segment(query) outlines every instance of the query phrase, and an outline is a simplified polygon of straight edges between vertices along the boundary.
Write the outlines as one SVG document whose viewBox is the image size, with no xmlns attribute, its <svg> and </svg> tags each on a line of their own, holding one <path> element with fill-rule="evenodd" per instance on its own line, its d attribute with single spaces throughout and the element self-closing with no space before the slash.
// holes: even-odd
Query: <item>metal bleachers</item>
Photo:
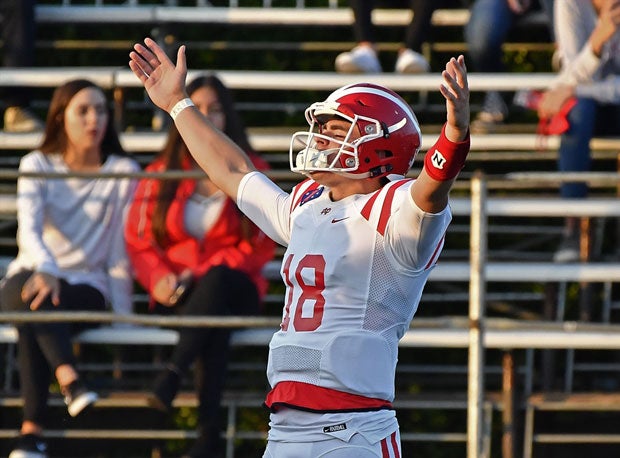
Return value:
<svg viewBox="0 0 620 458">
<path fill-rule="evenodd" d="M 595 439 L 559 430 L 548 434 L 545 427 L 554 428 L 553 421 L 540 420 L 541 413 L 557 411 L 617 410 L 617 392 L 586 394 L 576 372 L 595 373 L 567 356 L 551 388 L 565 391 L 551 396 L 543 381 L 541 354 L 545 352 L 616 352 L 620 347 L 620 333 L 613 319 L 614 287 L 620 280 L 620 265 L 613 256 L 560 265 L 550 262 L 563 216 L 608 220 L 620 217 L 615 171 L 620 147 L 620 138 L 594 138 L 591 144 L 595 165 L 607 173 L 590 176 L 594 196 L 584 200 L 559 200 L 554 192 L 562 178 L 547 172 L 541 179 L 516 173 L 555 170 L 559 137 L 547 137 L 543 148 L 533 125 L 508 125 L 499 133 L 473 136 L 471 157 L 456 186 L 451 203 L 454 217 L 442 258 L 429 280 L 417 318 L 402 340 L 399 378 L 414 382 L 397 396 L 397 409 L 419 417 L 421 411 L 447 409 L 460 415 L 475 411 L 482 427 L 474 432 L 463 418 L 454 429 L 411 422 L 400 431 L 405 444 L 439 443 L 455 447 L 479 440 L 482 456 L 513 457 L 497 440 L 524 443 L 525 457 L 539 456 L 540 447 Z M 27 85 L 39 96 L 37 108 L 43 113 L 47 94 L 64 81 L 76 77 L 92 79 L 113 95 L 115 120 L 124 147 L 144 164 L 164 145 L 165 133 L 127 119 L 138 112 L 153 112 L 139 82 L 127 67 L 125 57 L 138 32 L 165 26 L 241 29 L 350 30 L 354 17 L 343 0 L 255 1 L 157 0 L 49 0 L 36 6 L 36 20 L 45 33 L 38 40 L 38 51 L 70 49 L 84 51 L 83 67 L 71 60 L 35 68 L 5 69 L 0 73 L 0 89 Z M 211 52 L 318 51 L 315 56 L 327 55 L 330 71 L 317 64 L 317 71 L 282 64 L 285 58 L 276 59 L 279 68 L 230 69 L 216 65 L 210 67 L 237 95 L 238 106 L 248 112 L 271 109 L 297 114 L 318 95 L 355 81 L 379 82 L 405 95 L 418 113 L 443 112 L 443 101 L 434 99 L 440 82 L 439 72 L 423 75 L 342 75 L 331 72 L 331 55 L 352 46 L 351 42 L 314 33 L 292 38 L 254 42 L 244 37 L 231 40 L 187 34 L 188 49 Z M 245 429 L 239 419 L 243 409 L 260 409 L 263 390 L 264 359 L 269 338 L 279 321 L 277 315 L 266 317 L 249 317 L 234 323 L 233 348 L 259 354 L 251 361 L 230 360 L 242 372 L 224 398 L 226 458 L 247 456 L 240 445 L 247 441 L 264 441 L 267 418 L 254 428 Z M 76 317 L 100 325 L 79 335 L 74 343 L 81 348 L 103 348 L 113 356 L 123 348 L 130 354 L 152 346 L 155 356 L 138 366 L 148 376 L 157 368 L 159 351 L 175 344 L 178 334 L 170 326 L 189 324 L 175 319 L 137 314 L 126 317 L 90 314 Z M 9 234 L 14 231 L 16 166 L 22 154 L 37 147 L 41 134 L 11 134 L 0 131 L 0 175 L 5 191 L 0 195 L 1 237 L 6 251 L 16 250 Z M 49 431 L 49 437 L 71 443 L 95 438 L 127 441 L 194 438 L 192 428 L 142 428 L 142 424 L 112 429 L 61 423 Z M 272 164 L 271 177 L 285 188 L 302 178 L 287 171 L 290 134 L 299 128 L 284 124 L 275 126 L 250 125 L 251 144 Z M 470 88 L 476 97 L 489 90 L 508 91 L 546 88 L 555 75 L 546 72 L 470 74 Z M 477 169 L 485 170 L 491 191 L 483 199 L 485 212 L 478 221 L 488 221 L 483 235 L 489 244 L 480 271 L 471 256 L 472 217 L 478 203 L 472 201 L 471 184 Z M 7 412 L 22 407 L 14 387 L 15 373 L 6 353 L 1 411 L 0 442 L 18 434 Z M 107 391 L 97 406 L 108 412 L 123 406 L 138 410 L 146 407 L 144 385 L 132 391 L 119 384 Z M 588 283 L 604 292 L 588 299 L 602 318 L 590 324 L 574 318 L 574 299 Z M 438 9 L 433 16 L 434 26 L 457 31 L 469 20 L 467 8 Z M 404 9 L 377 9 L 372 18 L 381 27 L 402 27 L 411 20 L 411 11 Z M 527 36 L 524 42 L 507 43 L 504 49 L 552 53 L 553 44 Z M 283 296 L 276 260 L 265 270 L 276 290 L 269 295 L 269 306 L 276 311 Z M 0 324 L 0 345 L 10 349 L 16 338 L 14 324 L 20 317 L 5 315 Z M 467 51 L 464 42 L 456 37 L 426 45 L 434 53 Z M 469 366 L 459 356 L 478 345 L 490 358 L 481 367 Z M 486 308 L 480 321 L 466 316 L 476 297 L 471 288 L 476 282 L 483 286 L 479 299 Z M 547 315 L 547 285 L 561 285 L 554 307 L 568 306 L 551 318 Z M 478 404 L 467 394 L 469 373 L 477 375 L 485 388 Z M 439 125 L 423 123 L 422 156 L 435 140 Z M 542 13 L 524 16 L 520 25 L 528 30 L 546 26 Z M 450 379 L 452 391 L 428 390 L 426 379 Z M 172 48 L 187 38 L 182 34 L 161 34 L 158 39 Z M 175 409 L 194 408 L 197 400 L 185 392 L 176 402 Z M 511 367 L 497 364 L 498 354 L 502 361 L 513 362 L 522 384 L 510 385 Z M 100 50 L 118 50 L 123 59 L 92 59 Z M 420 363 L 418 359 L 433 350 L 444 352 L 429 364 Z M 81 36 L 82 30 L 101 30 L 100 37 Z M 65 37 L 55 32 L 67 26 L 77 33 Z M 115 356 L 105 369 L 122 370 Z M 378 49 L 395 50 L 396 43 L 382 42 Z M 620 441 L 612 435 L 598 438 L 598 443 Z M 222 325 L 206 318 L 198 323 L 205 326 Z M 277 96 L 284 93 L 299 95 L 293 101 Z M 191 68 L 189 79 L 203 70 L 196 65 Z M 122 27 L 122 34 L 103 33 L 114 27 Z M 49 401 L 55 407 L 63 407 L 58 396 Z M 410 175 L 415 176 L 421 163 L 419 157 Z M 465 456 L 465 450 L 459 447 L 456 456 Z M 11 257 L 2 256 L 1 268 Z"/>
<path fill-rule="evenodd" d="M 605 349 L 613 351 L 620 347 L 617 326 L 568 322 L 564 323 L 530 322 L 485 318 L 482 336 L 486 350 L 551 349 Z M 485 284 L 500 283 L 572 281 L 579 282 L 618 282 L 620 278 L 620 265 L 616 263 L 567 264 L 510 262 L 485 262 L 483 273 Z M 555 215 L 574 214 L 594 216 L 620 214 L 620 205 L 615 199 L 595 199 L 571 202 L 545 198 L 513 199 L 491 197 L 485 200 L 487 216 L 515 215 L 524 217 L 540 215 L 551 218 Z M 457 318 L 429 320 L 421 317 L 414 321 L 412 330 L 403 337 L 400 348 L 438 348 L 467 349 L 471 344 L 469 321 Z M 175 343 L 175 331 L 153 329 L 111 328 L 104 327 L 91 330 L 80 336 L 79 343 L 95 345 L 170 345 Z M 238 331 L 233 342 L 239 346 L 266 346 L 273 328 L 263 328 L 266 323 L 277 325 L 278 318 L 261 319 L 259 323 L 251 318 L 227 323 L 236 326 L 249 326 L 247 330 Z M 429 282 L 468 283 L 474 279 L 472 265 L 466 262 L 452 262 L 442 261 L 433 272 Z M 71 314 L 74 320 L 108 320 L 131 324 L 152 325 L 164 324 L 171 326 L 182 324 L 182 318 L 177 319 L 139 316 L 119 317 Z M 461 433 L 439 434 L 417 434 L 403 431 L 403 440 L 422 441 L 461 442 L 469 437 Z M 501 402 L 491 401 L 492 397 L 483 403 L 485 430 L 482 441 L 488 441 L 490 411 L 505 408 L 506 398 Z M 452 203 L 455 215 L 469 215 L 472 211 L 470 200 L 455 198 Z M 402 395 L 403 408 L 424 409 L 423 396 L 416 398 Z M 131 433 L 100 430 L 93 433 L 90 437 L 126 438 Z M 248 434 L 235 435 L 236 427 L 232 424 L 226 433 L 232 444 L 236 440 L 249 438 Z M 60 436 L 67 439 L 85 437 L 86 432 L 68 430 Z M 125 401 L 113 394 L 102 401 L 102 407 Z M 191 433 L 164 431 L 161 437 L 192 437 Z M 456 402 L 452 392 L 452 399 L 444 397 L 435 400 L 435 408 L 446 406 L 448 402 Z M 138 439 L 157 434 L 156 430 L 140 431 L 131 437 Z M 15 336 L 6 327 L 2 335 L 5 343 L 14 341 Z M 461 409 L 473 407 L 462 399 L 453 406 Z M 226 401 L 227 408 L 244 408 L 245 404 Z M 544 409 L 534 394 L 529 403 L 539 409 Z M 3 315 L 3 320 L 16 322 L 19 316 Z M 144 400 L 134 393 L 137 408 L 144 404 Z M 205 324 L 216 325 L 212 319 L 205 318 Z M 535 435 L 535 439 L 540 442 L 545 436 Z M 192 318 L 192 325 L 203 324 Z M 7 403 L 14 405 L 16 401 L 8 399 Z M 179 406 L 193 404 L 180 402 Z M 57 316 L 53 319 L 67 319 Z M 52 435 L 62 433 L 51 431 Z M 528 373 L 530 378 L 536 374 Z"/>
<path fill-rule="evenodd" d="M 36 18 L 39 23 L 65 24 L 70 23 L 159 23 L 164 22 L 187 23 L 208 23 L 278 25 L 353 25 L 353 15 L 348 5 L 332 0 L 311 3 L 300 0 L 290 1 L 286 6 L 273 6 L 271 0 L 263 0 L 261 6 L 242 4 L 236 0 L 229 0 L 228 5 L 214 6 L 205 0 L 198 0 L 179 7 L 179 2 L 173 1 L 150 2 L 128 1 L 121 5 L 117 3 L 96 0 L 89 4 L 80 3 L 64 0 L 55 4 L 37 5 Z M 412 13 L 410 9 L 379 9 L 373 11 L 372 21 L 378 26 L 404 26 L 411 21 Z M 436 26 L 456 26 L 461 27 L 469 21 L 469 10 L 465 8 L 437 9 L 432 16 L 432 23 Z M 530 13 L 522 19 L 522 26 L 537 26 L 546 24 L 547 20 L 543 13 Z M 324 14 L 327 7 L 329 14 Z"/>
</svg>

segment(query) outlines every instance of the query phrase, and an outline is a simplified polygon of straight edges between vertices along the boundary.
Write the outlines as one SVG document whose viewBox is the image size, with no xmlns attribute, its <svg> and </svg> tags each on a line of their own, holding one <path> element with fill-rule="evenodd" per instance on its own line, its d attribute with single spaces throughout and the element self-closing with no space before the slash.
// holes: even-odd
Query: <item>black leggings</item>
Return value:
<svg viewBox="0 0 620 458">
<path fill-rule="evenodd" d="M 64 364 L 75 365 L 75 360 L 71 340 L 72 336 L 85 327 L 77 323 L 27 323 L 18 325 L 18 361 L 21 392 L 24 400 L 24 421 L 31 421 L 39 425 L 44 423 L 52 371 Z M 38 310 L 45 311 L 103 311 L 106 307 L 104 296 L 94 287 L 84 284 L 70 284 L 60 279 L 60 302 L 58 306 L 53 305 L 49 296 L 43 301 Z M 23 271 L 4 279 L 0 292 L 0 306 L 4 311 L 23 312 L 30 311 L 30 301 L 24 303 L 21 298 L 21 291 L 24 284 L 31 275 L 32 271 Z"/>
<path fill-rule="evenodd" d="M 218 418 L 229 353 L 230 328 L 203 328 L 183 327 L 179 329 L 179 341 L 173 352 L 170 361 L 182 375 L 186 373 L 191 364 L 195 362 L 195 385 L 199 401 L 199 425 L 202 435 L 219 434 Z M 217 316 L 236 315 L 254 315 L 259 313 L 259 296 L 256 286 L 245 273 L 223 266 L 212 267 L 204 276 L 198 278 L 183 303 L 171 310 L 179 314 L 187 316 L 198 315 L 213 315 Z M 155 311 L 159 313 L 170 313 L 171 309 L 158 304 Z"/>
<path fill-rule="evenodd" d="M 429 36 L 431 29 L 431 18 L 434 10 L 440 6 L 440 1 L 416 0 L 409 0 L 409 6 L 415 13 L 413 19 L 407 28 L 404 39 L 404 46 L 417 52 L 421 52 L 422 43 L 429 40 Z M 357 42 L 361 42 L 366 41 L 375 43 L 376 39 L 374 31 L 374 27 L 371 20 L 371 14 L 377 0 L 350 0 L 350 5 L 354 13 L 355 19 L 354 28 L 355 38 Z"/>
<path fill-rule="evenodd" d="M 1 0 L 0 5 L 0 28 L 4 46 L 3 67 L 29 67 L 34 65 L 36 31 L 35 12 L 35 0 Z M 22 86 L 3 91 L 5 106 L 27 106 L 30 101 L 30 90 Z"/>
</svg>

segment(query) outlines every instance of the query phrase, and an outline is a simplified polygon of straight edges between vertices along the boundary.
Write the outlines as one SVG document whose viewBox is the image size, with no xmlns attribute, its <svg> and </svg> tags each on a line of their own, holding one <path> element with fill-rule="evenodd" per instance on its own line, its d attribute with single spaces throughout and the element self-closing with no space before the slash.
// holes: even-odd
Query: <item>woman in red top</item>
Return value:
<svg viewBox="0 0 620 458">
<path fill-rule="evenodd" d="M 144 179 L 140 182 L 130 209 L 126 231 L 127 249 L 137 280 L 151 295 L 150 310 L 156 313 L 178 313 L 184 315 L 249 315 L 258 313 L 260 300 L 266 291 L 267 283 L 261 273 L 264 266 L 274 255 L 275 244 L 238 211 L 236 205 L 206 177 L 199 180 L 188 179 L 170 180 Z M 157 379 L 151 400 L 154 407 L 168 412 L 184 375 L 195 362 L 195 380 L 199 401 L 199 438 L 189 453 L 190 457 L 211 457 L 218 451 L 220 432 L 218 414 L 227 361 L 230 329 L 185 327 L 180 329 L 179 341 L 166 368 Z M 195 104 L 213 125 L 231 137 L 244 150 L 252 153 L 241 119 L 234 109 L 231 94 L 217 77 L 211 75 L 198 78 L 188 85 L 188 94 Z M 165 147 L 156 159 L 146 170 L 156 172 L 171 170 L 199 170 L 173 123 Z M 258 168 L 267 169 L 267 164 L 254 153 L 253 160 Z"/>
</svg>

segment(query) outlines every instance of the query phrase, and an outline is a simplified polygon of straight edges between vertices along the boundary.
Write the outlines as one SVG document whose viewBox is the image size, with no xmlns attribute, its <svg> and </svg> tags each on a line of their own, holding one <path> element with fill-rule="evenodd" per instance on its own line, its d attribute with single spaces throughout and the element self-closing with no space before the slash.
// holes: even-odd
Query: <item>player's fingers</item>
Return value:
<svg viewBox="0 0 620 458">
<path fill-rule="evenodd" d="M 465 89 L 469 89 L 468 88 L 467 68 L 465 62 L 465 58 L 462 54 L 458 56 L 457 60 L 459 71 L 457 74 L 458 75 L 458 79 L 459 85 Z"/>
<path fill-rule="evenodd" d="M 449 101 L 454 102 L 456 99 L 456 97 L 450 89 L 443 84 L 441 84 L 439 88 L 441 94 Z"/>
<path fill-rule="evenodd" d="M 134 46 L 135 51 L 139 56 L 139 62 L 141 66 L 144 70 L 147 75 L 151 75 L 155 69 L 160 66 L 160 62 L 158 58 L 148 49 L 141 45 L 138 44 Z"/>
<path fill-rule="evenodd" d="M 143 63 L 148 63 L 150 66 L 150 62 L 152 59 L 156 59 L 155 55 L 154 55 L 149 48 L 140 43 L 136 43 L 134 46 L 134 51 L 140 58 L 140 62 Z"/>
<path fill-rule="evenodd" d="M 461 54 L 458 58 L 451 58 L 446 65 L 446 70 L 452 77 L 458 86 L 458 87 L 463 89 L 467 87 L 467 75 L 466 68 L 464 62 L 464 58 Z"/>
<path fill-rule="evenodd" d="M 449 63 L 450 69 L 450 74 L 456 86 L 457 86 L 459 90 L 462 86 L 462 79 L 463 81 L 462 70 L 457 59 L 451 58 Z"/>
<path fill-rule="evenodd" d="M 457 76 L 458 72 L 454 71 L 454 66 L 450 65 L 452 72 L 448 69 L 447 69 L 442 72 L 442 76 L 444 80 L 444 86 L 452 93 L 456 96 L 461 96 L 463 89 L 457 80 Z"/>
<path fill-rule="evenodd" d="M 161 48 L 155 41 L 148 37 L 145 39 L 145 43 L 148 47 L 153 55 L 148 57 L 148 61 L 155 67 L 159 65 L 164 63 L 169 64 L 167 63 L 173 64 L 172 63 L 165 53 Z"/>
<path fill-rule="evenodd" d="M 143 81 L 144 81 L 149 77 L 153 70 L 151 66 L 145 61 L 139 53 L 133 51 L 129 53 L 130 60 L 131 58 L 129 65 L 133 72 Z"/>
<path fill-rule="evenodd" d="M 153 54 L 140 44 L 134 45 L 134 50 L 130 52 L 130 58 L 139 65 L 142 70 L 148 75 L 153 72 L 153 66 L 149 60 Z"/>
<path fill-rule="evenodd" d="M 186 67 L 186 62 L 185 45 L 181 45 L 178 50 L 177 53 L 177 68 L 179 68 L 184 71 L 186 70 L 187 66 Z"/>
<path fill-rule="evenodd" d="M 144 72 L 140 66 L 132 60 L 129 61 L 129 66 L 133 73 L 144 83 L 148 79 L 148 75 Z"/>
<path fill-rule="evenodd" d="M 455 72 L 455 68 L 454 64 L 455 60 L 454 57 L 451 57 L 446 63 L 445 67 L 445 71 L 451 74 L 452 76 Z"/>
</svg>

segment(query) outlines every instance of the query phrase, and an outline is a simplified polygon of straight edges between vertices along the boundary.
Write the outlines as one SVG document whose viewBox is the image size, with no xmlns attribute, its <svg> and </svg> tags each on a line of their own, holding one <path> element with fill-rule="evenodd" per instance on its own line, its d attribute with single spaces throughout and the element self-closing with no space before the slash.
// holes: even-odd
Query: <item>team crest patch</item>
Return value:
<svg viewBox="0 0 620 458">
<path fill-rule="evenodd" d="M 324 427 L 323 430 L 324 433 L 332 433 L 345 430 L 347 429 L 346 424 L 347 423 L 342 423 L 340 424 L 332 425 Z"/>
<path fill-rule="evenodd" d="M 300 206 L 303 205 L 308 202 L 319 197 L 322 193 L 324 189 L 322 186 L 318 188 L 313 190 L 309 190 L 305 192 L 302 196 L 300 200 Z"/>
</svg>

